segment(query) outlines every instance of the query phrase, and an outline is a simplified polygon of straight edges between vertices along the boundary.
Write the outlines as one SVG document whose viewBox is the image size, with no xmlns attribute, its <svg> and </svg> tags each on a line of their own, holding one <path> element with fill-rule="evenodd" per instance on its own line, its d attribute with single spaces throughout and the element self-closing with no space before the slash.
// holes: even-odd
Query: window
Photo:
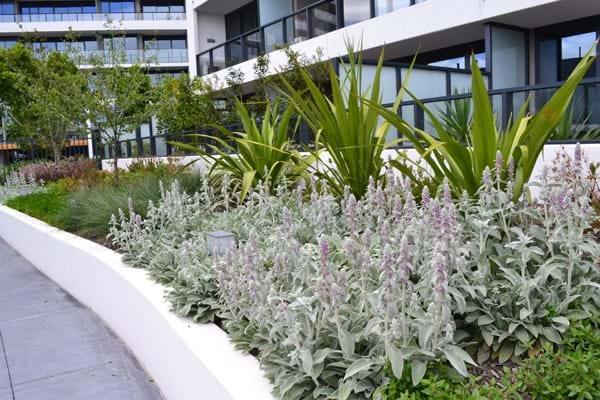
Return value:
<svg viewBox="0 0 600 400">
<path fill-rule="evenodd" d="M 3 0 L 1 1 L 0 2 L 0 14 L 3 15 L 14 15 L 15 13 L 15 8 L 14 4 L 16 4 L 12 1 L 9 1 Z"/>
<path fill-rule="evenodd" d="M 104 49 L 107 50 L 111 48 L 111 47 L 118 50 L 137 50 L 137 37 L 116 37 L 114 38 L 103 38 Z"/>
<path fill-rule="evenodd" d="M 0 40 L 0 48 L 8 48 L 12 47 L 16 45 L 17 41 L 16 39 L 4 39 Z"/>
<path fill-rule="evenodd" d="M 430 63 L 429 65 L 431 66 L 448 68 L 465 69 L 466 69 L 466 59 L 463 55 L 463 57 L 459 57 Z"/>
<path fill-rule="evenodd" d="M 411 0 L 376 0 L 376 14 L 377 16 L 386 14 L 402 8 L 407 7 L 411 5 Z"/>
<path fill-rule="evenodd" d="M 258 13 L 257 2 L 254 1 L 230 13 L 225 16 L 226 34 L 226 38 L 230 39 L 245 33 L 258 27 Z"/>
<path fill-rule="evenodd" d="M 133 1 L 103 1 L 101 4 L 101 11 L 104 13 L 133 13 L 135 9 Z"/>
<path fill-rule="evenodd" d="M 562 38 L 562 58 L 563 60 L 576 58 L 579 59 L 593 46 L 596 40 L 596 32 L 590 32 L 577 35 L 569 36 Z M 594 54 L 596 53 L 594 50 Z"/>
<path fill-rule="evenodd" d="M 187 62 L 187 40 L 183 37 L 159 37 L 157 38 L 144 38 L 144 47 L 146 50 L 146 56 L 149 58 L 155 58 L 157 62 Z"/>
<path fill-rule="evenodd" d="M 50 5 L 47 3 L 25 3 L 21 8 L 21 12 L 23 15 L 54 14 L 71 14 L 92 13 L 96 13 L 96 8 L 93 2 L 71 2 L 67 3 L 54 3 Z"/>
<path fill-rule="evenodd" d="M 184 13 L 185 9 L 184 2 L 182 1 L 154 0 L 156 1 L 151 1 L 143 2 L 141 6 L 143 13 L 159 13 L 163 14 L 178 13 Z"/>
<path fill-rule="evenodd" d="M 371 7 L 369 1 L 359 0 L 346 0 L 344 3 L 344 24 L 348 26 L 371 18 Z"/>
</svg>

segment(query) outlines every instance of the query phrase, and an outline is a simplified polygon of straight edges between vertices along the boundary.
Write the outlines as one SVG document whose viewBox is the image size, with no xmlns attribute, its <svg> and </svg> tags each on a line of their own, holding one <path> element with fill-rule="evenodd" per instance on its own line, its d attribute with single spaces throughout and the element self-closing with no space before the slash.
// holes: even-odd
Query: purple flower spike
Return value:
<svg viewBox="0 0 600 400">
<path fill-rule="evenodd" d="M 424 208 L 428 208 L 430 204 L 431 198 L 429 188 L 427 185 L 425 185 L 422 190 L 421 197 L 421 207 Z"/>
</svg>

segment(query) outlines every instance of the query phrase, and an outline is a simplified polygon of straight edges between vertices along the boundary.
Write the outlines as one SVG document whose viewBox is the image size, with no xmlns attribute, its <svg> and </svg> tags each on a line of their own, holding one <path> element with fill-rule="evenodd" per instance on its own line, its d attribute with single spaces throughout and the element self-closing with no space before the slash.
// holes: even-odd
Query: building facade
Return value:
<svg viewBox="0 0 600 400">
<path fill-rule="evenodd" d="M 190 74 L 223 81 L 233 68 L 238 71 L 248 85 L 255 79 L 254 66 L 258 54 L 268 54 L 273 73 L 288 60 L 280 46 L 290 46 L 293 50 L 309 55 L 321 50 L 324 60 L 346 56 L 346 44 L 350 42 L 361 46 L 365 60 L 376 61 L 384 48 L 386 64 L 383 72 L 384 102 L 391 103 L 406 74 L 413 56 L 418 53 L 417 64 L 407 84 L 411 91 L 434 108 L 441 108 L 452 95 L 470 92 L 470 57 L 473 53 L 486 76 L 496 110 L 506 120 L 517 111 L 528 96 L 532 94 L 532 107 L 542 105 L 560 81 L 566 79 L 583 54 L 594 45 L 600 33 L 600 1 L 596 0 L 251 0 L 188 0 L 188 22 L 194 29 L 188 33 Z M 600 74 L 599 62 L 590 71 L 576 99 L 583 120 L 600 125 L 600 86 L 594 81 Z M 420 109 L 407 97 L 401 112 L 404 118 L 419 126 L 428 125 Z M 369 72 L 362 77 L 368 82 Z"/>
<path fill-rule="evenodd" d="M 123 44 L 131 61 L 152 59 L 151 72 L 157 79 L 163 74 L 185 73 L 223 83 L 232 71 L 236 71 L 250 92 L 255 78 L 254 68 L 258 55 L 267 54 L 273 74 L 288 60 L 281 46 L 288 46 L 295 51 L 309 56 L 322 52 L 322 60 L 335 60 L 346 55 L 346 44 L 350 42 L 360 46 L 367 64 L 374 62 L 385 48 L 384 86 L 383 101 L 391 104 L 404 79 L 413 56 L 418 53 L 417 64 L 406 86 L 434 109 L 441 109 L 448 100 L 470 91 L 471 54 L 475 56 L 486 77 L 496 111 L 505 124 L 529 95 L 532 99 L 532 107 L 539 107 L 568 75 L 584 53 L 595 44 L 600 35 L 600 0 L 59 0 L 0 0 L 0 46 L 5 47 L 32 33 L 45 39 L 34 45 L 60 50 L 65 48 L 64 39 L 70 30 L 77 34 L 77 45 L 84 55 L 102 53 L 107 43 L 100 36 L 105 33 L 107 20 L 118 21 L 126 34 Z M 581 120 L 600 125 L 600 64 L 599 60 L 582 84 L 576 99 Z M 419 127 L 428 125 L 422 112 L 408 96 L 400 111 L 405 119 Z M 150 123 L 133 137 L 143 138 L 156 134 Z M 365 64 L 363 76 L 367 83 L 375 66 Z M 161 145 L 157 152 L 168 151 L 167 145 Z"/>
</svg>

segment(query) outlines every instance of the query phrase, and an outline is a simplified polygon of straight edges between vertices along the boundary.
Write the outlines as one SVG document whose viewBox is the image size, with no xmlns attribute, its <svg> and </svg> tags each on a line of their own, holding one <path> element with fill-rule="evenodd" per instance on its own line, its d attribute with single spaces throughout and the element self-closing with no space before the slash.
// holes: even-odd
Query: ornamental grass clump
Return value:
<svg viewBox="0 0 600 400">
<path fill-rule="evenodd" d="M 233 194 L 213 190 L 206 182 L 198 195 L 185 194 L 175 182 L 157 204 L 150 204 L 145 220 L 131 210 L 113 218 L 111 237 L 133 266 L 148 268 L 155 278 L 168 285 L 168 296 L 178 312 L 201 321 L 218 321 L 239 348 L 256 355 L 273 385 L 277 399 L 368 399 L 380 395 L 389 369 L 400 379 L 406 372 L 416 386 L 431 366 L 446 362 L 461 375 L 468 376 L 468 366 L 491 359 L 520 361 L 545 345 L 559 344 L 572 321 L 590 317 L 600 306 L 600 245 L 587 230 L 595 214 L 589 204 L 589 185 L 579 179 L 568 182 L 546 173 L 539 185 L 541 195 L 536 202 L 525 197 L 513 202 L 513 161 L 497 156 L 495 169 L 485 169 L 477 198 L 455 199 L 449 181 L 444 181 L 436 194 L 425 187 L 417 203 L 410 181 L 388 172 L 384 183 L 371 180 L 360 200 L 348 188 L 339 202 L 325 181 L 312 177 L 306 186 L 287 187 L 284 181 L 273 195 L 266 185 L 259 185 L 239 207 L 223 209 L 214 204 L 235 204 L 226 198 Z M 221 257 L 209 257 L 204 241 L 206 233 L 221 228 L 235 233 L 239 245 Z M 509 173 L 498 173 L 506 163 Z"/>
</svg>

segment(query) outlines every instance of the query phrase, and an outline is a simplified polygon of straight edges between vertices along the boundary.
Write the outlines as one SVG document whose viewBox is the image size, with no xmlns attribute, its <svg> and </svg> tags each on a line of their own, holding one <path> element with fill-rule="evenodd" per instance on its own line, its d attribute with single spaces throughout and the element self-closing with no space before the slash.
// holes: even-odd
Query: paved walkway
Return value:
<svg viewBox="0 0 600 400">
<path fill-rule="evenodd" d="M 4 242 L 0 240 L 0 400 L 158 400 L 162 399 L 157 387 L 143 370 L 126 347 L 94 313 L 79 303 L 20 256 Z M 135 323 L 134 315 L 131 323 Z"/>
</svg>

